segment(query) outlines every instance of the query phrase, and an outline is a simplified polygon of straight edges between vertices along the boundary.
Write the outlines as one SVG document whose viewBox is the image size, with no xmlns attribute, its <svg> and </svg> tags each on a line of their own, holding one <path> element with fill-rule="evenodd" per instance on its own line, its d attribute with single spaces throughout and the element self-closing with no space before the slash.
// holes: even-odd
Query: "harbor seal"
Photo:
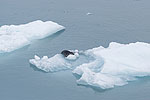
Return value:
<svg viewBox="0 0 150 100">
<path fill-rule="evenodd" d="M 74 55 L 74 53 L 68 50 L 64 50 L 60 53 L 65 57 L 66 57 L 71 54 L 72 55 Z"/>
</svg>

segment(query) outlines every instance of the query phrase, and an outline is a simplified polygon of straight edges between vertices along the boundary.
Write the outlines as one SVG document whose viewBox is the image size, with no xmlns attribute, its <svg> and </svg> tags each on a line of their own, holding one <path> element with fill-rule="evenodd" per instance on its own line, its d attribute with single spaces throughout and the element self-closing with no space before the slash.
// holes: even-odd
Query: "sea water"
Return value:
<svg viewBox="0 0 150 100">
<path fill-rule="evenodd" d="M 29 59 L 33 58 L 35 54 L 41 57 L 47 55 L 45 56 L 51 57 L 60 52 L 64 49 L 72 49 L 85 50 L 100 46 L 108 47 L 110 42 L 126 43 L 130 43 L 139 41 L 143 42 L 150 43 L 149 37 L 150 28 L 149 30 L 150 24 L 149 18 L 150 16 L 149 11 L 150 5 L 149 7 L 150 2 L 147 0 L 128 0 L 124 1 L 116 0 L 112 1 L 108 0 L 82 0 L 84 1 L 78 0 L 62 0 L 64 1 L 56 0 L 28 0 L 24 1 L 16 0 L 7 0 L 3 1 L 0 1 L 0 16 L 0 25 L 21 24 L 31 22 L 37 20 L 49 21 L 50 20 L 58 23 L 66 27 L 66 30 L 59 32 L 54 35 L 41 40 L 34 41 L 31 44 L 10 53 L 0 54 L 0 99 L 5 100 L 60 100 L 85 100 L 83 99 L 90 100 L 92 99 L 97 100 L 101 99 L 104 100 L 127 100 L 125 99 L 132 100 L 134 99 L 139 100 L 149 100 L 150 84 L 150 78 L 148 77 L 141 78 L 124 86 L 106 90 L 104 90 L 94 87 L 78 85 L 75 83 L 76 79 L 70 70 L 53 73 L 46 73 L 37 69 L 36 69 L 29 64 Z M 86 15 L 90 12 L 93 15 Z"/>
</svg>

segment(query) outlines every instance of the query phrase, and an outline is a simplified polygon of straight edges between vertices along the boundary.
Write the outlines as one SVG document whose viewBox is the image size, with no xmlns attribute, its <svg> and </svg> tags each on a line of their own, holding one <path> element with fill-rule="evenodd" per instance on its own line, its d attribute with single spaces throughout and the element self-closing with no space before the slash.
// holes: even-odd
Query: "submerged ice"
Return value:
<svg viewBox="0 0 150 100">
<path fill-rule="evenodd" d="M 63 29 L 64 29 L 64 27 L 54 22 L 50 21 L 42 22 L 44 21 L 36 20 L 38 21 L 34 21 L 27 24 L 17 25 L 5 25 L 0 27 L 0 53 L 10 52 L 14 50 L 22 47 L 28 44 L 30 44 L 31 41 L 37 39 L 41 39 L 51 35 Z"/>
<path fill-rule="evenodd" d="M 150 74 L 150 44 L 141 42 L 126 44 L 121 44 L 113 42 L 109 45 L 108 49 L 101 46 L 96 48 L 90 49 L 83 52 L 79 50 L 78 57 L 83 56 L 88 59 L 88 62 L 84 62 L 83 59 L 79 59 L 82 63 L 76 65 L 72 63 L 74 63 L 78 61 L 78 59 L 72 60 L 67 59 L 58 54 L 53 57 L 50 58 L 46 57 L 41 58 L 37 57 L 34 58 L 36 59 L 32 59 L 31 58 L 30 63 L 34 65 L 38 68 L 47 72 L 59 71 L 61 70 L 68 69 L 72 69 L 72 72 L 80 76 L 77 80 L 78 84 L 94 86 L 99 87 L 103 89 L 112 88 L 115 86 L 121 86 L 126 84 L 130 81 L 137 79 L 137 77 L 149 76 Z"/>
</svg>

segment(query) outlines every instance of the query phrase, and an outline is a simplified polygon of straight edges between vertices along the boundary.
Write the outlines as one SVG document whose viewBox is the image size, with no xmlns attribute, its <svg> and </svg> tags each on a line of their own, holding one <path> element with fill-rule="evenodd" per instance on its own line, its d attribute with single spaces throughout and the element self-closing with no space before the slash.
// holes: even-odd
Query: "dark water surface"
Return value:
<svg viewBox="0 0 150 100">
<path fill-rule="evenodd" d="M 89 87 L 81 86 L 76 85 L 76 78 L 72 75 L 71 71 L 64 71 L 53 73 L 45 73 L 38 71 L 34 70 L 30 65 L 28 61 L 30 59 L 36 54 L 40 56 L 48 55 L 50 57 L 60 52 L 64 49 L 75 49 L 84 50 L 102 45 L 102 46 L 107 47 L 110 42 L 113 41 L 121 43 L 127 43 L 139 41 L 150 43 L 150 4 L 150 0 L 0 0 L 0 25 L 11 24 L 21 24 L 26 23 L 40 19 L 44 21 L 51 20 L 56 22 L 66 27 L 66 30 L 58 33 L 50 37 L 40 40 L 32 42 L 32 44 L 20 49 L 10 53 L 0 55 L 0 100 L 150 100 L 150 78 L 148 77 L 142 78 L 137 81 L 131 82 L 127 85 L 120 87 L 116 87 L 112 89 L 106 90 L 102 90 Z M 88 12 L 93 13 L 92 15 L 86 15 Z"/>
</svg>

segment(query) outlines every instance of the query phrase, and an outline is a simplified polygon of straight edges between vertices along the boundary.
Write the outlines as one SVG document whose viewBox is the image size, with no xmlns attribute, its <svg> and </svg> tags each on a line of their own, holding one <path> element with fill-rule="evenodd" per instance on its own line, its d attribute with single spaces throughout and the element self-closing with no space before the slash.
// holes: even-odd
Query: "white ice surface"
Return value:
<svg viewBox="0 0 150 100">
<path fill-rule="evenodd" d="M 71 68 L 71 64 L 68 63 L 61 54 L 58 54 L 54 56 L 50 58 L 49 58 L 46 56 L 44 56 L 41 58 L 36 55 L 35 55 L 34 59 L 30 59 L 30 63 L 34 65 L 38 68 L 46 72 L 54 72 L 62 70 L 69 69 Z"/>
<path fill-rule="evenodd" d="M 42 22 L 44 21 L 36 20 L 38 21 L 34 21 L 26 24 L 18 25 L 5 25 L 0 27 L 0 53 L 10 52 L 14 50 L 22 47 L 31 43 L 31 41 L 37 39 L 41 39 L 51 35 L 63 29 L 64 29 L 64 27 L 54 22 L 50 21 Z"/>
<path fill-rule="evenodd" d="M 71 61 L 75 61 L 78 57 L 77 55 L 73 55 L 67 56 L 70 58 L 65 58 L 64 56 L 60 54 L 56 54 L 56 55 L 50 58 L 49 58 L 46 56 L 44 56 L 41 58 L 36 55 L 35 54 L 34 59 L 30 59 L 29 62 L 33 65 L 42 70 L 46 72 L 54 72 L 63 70 L 72 69 L 73 66 L 72 65 L 70 62 Z"/>
<path fill-rule="evenodd" d="M 121 44 L 113 42 L 110 44 L 108 48 L 105 48 L 101 46 L 96 48 L 90 49 L 83 52 L 81 53 L 87 58 L 92 58 L 92 59 L 88 61 L 88 63 L 83 62 L 83 63 L 78 66 L 77 66 L 73 69 L 73 73 L 79 75 L 80 77 L 77 81 L 78 84 L 95 86 L 103 89 L 112 88 L 115 86 L 121 86 L 126 84 L 130 81 L 137 79 L 137 77 L 149 76 L 150 74 L 150 44 L 141 42 L 126 44 Z M 44 70 L 48 72 L 49 70 L 52 71 L 56 71 L 57 67 L 60 70 L 64 69 L 68 69 L 72 68 L 72 64 L 62 56 L 57 54 L 53 57 L 45 61 L 41 60 L 38 60 L 41 58 L 35 57 L 37 59 L 32 59 L 31 58 L 30 63 L 34 65 L 40 69 Z M 50 70 L 53 69 L 55 66 L 55 70 Z M 78 56 L 80 56 L 80 52 Z M 38 67 L 41 66 L 42 64 L 42 67 Z M 49 68 L 46 70 L 45 69 Z"/>
</svg>

